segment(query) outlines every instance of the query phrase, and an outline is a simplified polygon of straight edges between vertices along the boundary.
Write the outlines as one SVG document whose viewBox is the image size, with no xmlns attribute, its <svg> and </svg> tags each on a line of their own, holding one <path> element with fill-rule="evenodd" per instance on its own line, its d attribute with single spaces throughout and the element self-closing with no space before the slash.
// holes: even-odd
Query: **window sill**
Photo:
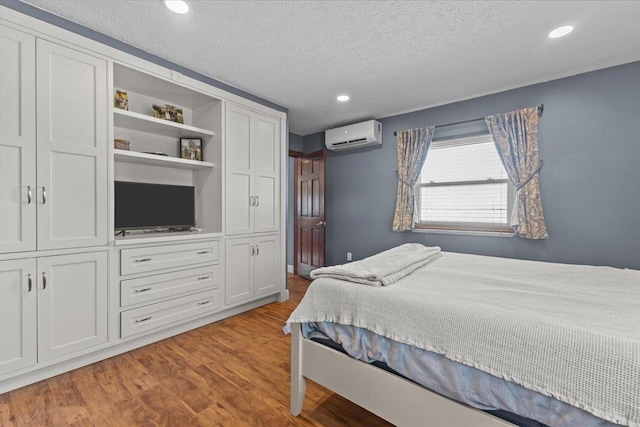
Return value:
<svg viewBox="0 0 640 427">
<path fill-rule="evenodd" d="M 448 234 L 461 235 L 474 236 L 497 237 L 512 237 L 516 234 L 512 231 L 498 231 L 500 230 L 492 231 L 464 230 L 460 229 L 431 228 L 414 227 L 411 232 L 423 233 L 438 234 Z"/>
</svg>

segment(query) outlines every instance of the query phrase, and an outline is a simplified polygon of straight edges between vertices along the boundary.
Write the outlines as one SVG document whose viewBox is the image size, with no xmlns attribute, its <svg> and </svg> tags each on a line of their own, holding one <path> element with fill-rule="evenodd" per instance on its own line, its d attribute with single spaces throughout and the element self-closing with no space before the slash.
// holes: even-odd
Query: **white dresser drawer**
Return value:
<svg viewBox="0 0 640 427">
<path fill-rule="evenodd" d="M 212 313 L 220 306 L 219 289 L 212 290 L 167 301 L 143 307 L 122 312 L 121 315 L 121 337 L 123 338 L 185 321 L 200 316 Z"/>
<path fill-rule="evenodd" d="M 213 288 L 218 287 L 220 282 L 220 268 L 218 264 L 208 266 L 168 273 L 121 281 L 120 290 L 121 307 L 126 307 L 140 304 L 157 302 L 166 299 L 202 291 Z"/>
<path fill-rule="evenodd" d="M 138 273 L 148 272 L 202 263 L 215 262 L 219 260 L 219 241 L 186 244 L 168 245 L 131 249 L 123 249 L 121 252 L 120 263 L 121 261 L 120 270 L 121 275 L 126 275 Z"/>
</svg>

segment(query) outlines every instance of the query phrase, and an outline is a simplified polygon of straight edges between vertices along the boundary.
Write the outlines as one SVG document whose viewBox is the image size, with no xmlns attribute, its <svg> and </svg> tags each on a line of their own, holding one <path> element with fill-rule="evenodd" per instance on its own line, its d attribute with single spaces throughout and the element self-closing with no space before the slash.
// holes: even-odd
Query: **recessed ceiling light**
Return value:
<svg viewBox="0 0 640 427">
<path fill-rule="evenodd" d="M 165 0 L 164 3 L 167 8 L 172 11 L 179 14 L 184 14 L 188 12 L 189 10 L 189 4 L 182 0 Z"/>
<path fill-rule="evenodd" d="M 574 27 L 572 26 L 564 26 L 557 28 L 550 32 L 548 36 L 550 38 L 559 38 L 565 36 L 573 31 Z"/>
<path fill-rule="evenodd" d="M 349 100 L 351 98 L 347 95 L 339 95 L 338 97 L 337 95 L 337 100 L 341 102 L 345 102 Z"/>
</svg>

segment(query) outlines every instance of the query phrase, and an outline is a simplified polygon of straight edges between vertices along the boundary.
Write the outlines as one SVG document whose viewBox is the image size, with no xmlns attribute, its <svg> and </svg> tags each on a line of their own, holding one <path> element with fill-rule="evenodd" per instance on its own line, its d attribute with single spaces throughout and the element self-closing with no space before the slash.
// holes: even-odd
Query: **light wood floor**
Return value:
<svg viewBox="0 0 640 427">
<path fill-rule="evenodd" d="M 289 275 L 290 302 L 272 304 L 106 360 L 5 394 L 0 396 L 0 426 L 250 426 L 386 426 L 390 425 L 369 412 L 309 381 L 303 413 L 297 418 L 289 414 L 290 348 L 290 335 L 283 335 L 282 328 L 289 315 L 302 298 L 309 282 L 301 278 Z"/>
</svg>

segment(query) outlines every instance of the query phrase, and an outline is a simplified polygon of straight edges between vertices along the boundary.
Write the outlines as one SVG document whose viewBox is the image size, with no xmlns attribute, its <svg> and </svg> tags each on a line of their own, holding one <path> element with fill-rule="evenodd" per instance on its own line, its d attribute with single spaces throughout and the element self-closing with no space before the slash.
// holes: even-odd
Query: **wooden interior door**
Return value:
<svg viewBox="0 0 640 427">
<path fill-rule="evenodd" d="M 325 247 L 325 150 L 309 154 L 296 158 L 296 199 L 295 226 L 296 230 L 295 255 L 295 273 L 302 276 L 308 277 L 312 270 L 324 266 Z"/>
</svg>

